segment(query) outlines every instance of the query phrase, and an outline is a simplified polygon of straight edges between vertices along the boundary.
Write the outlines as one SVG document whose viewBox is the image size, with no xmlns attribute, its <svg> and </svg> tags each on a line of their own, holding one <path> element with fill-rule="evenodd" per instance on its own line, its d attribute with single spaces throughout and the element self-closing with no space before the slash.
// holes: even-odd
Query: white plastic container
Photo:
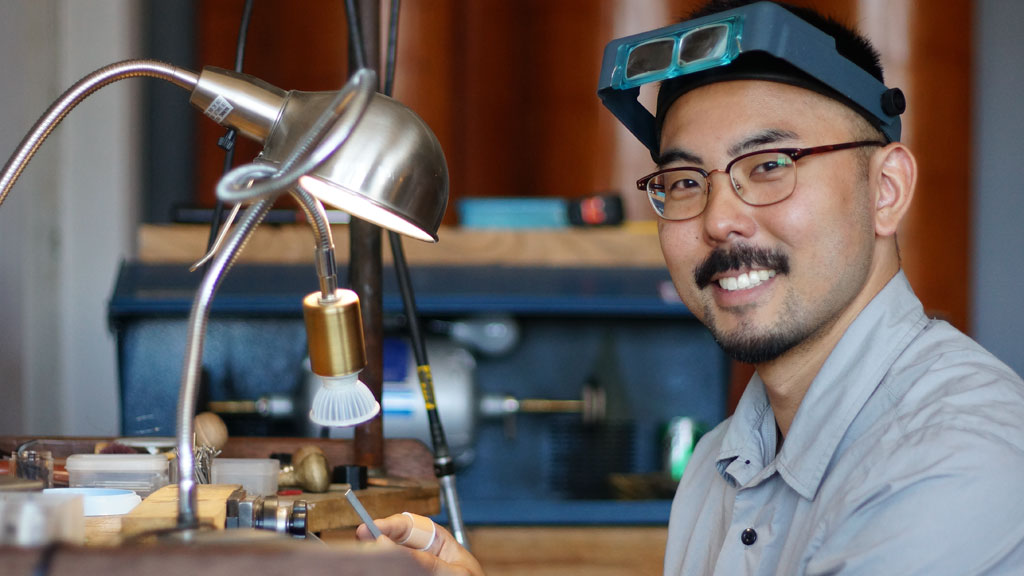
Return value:
<svg viewBox="0 0 1024 576">
<path fill-rule="evenodd" d="M 249 496 L 270 496 L 276 494 L 278 487 L 278 481 L 280 470 L 280 463 L 277 459 L 233 458 L 214 458 L 212 465 L 212 483 L 217 484 L 240 484 Z"/>
<path fill-rule="evenodd" d="M 67 457 L 65 467 L 69 474 L 69 488 L 105 488 L 135 491 L 142 499 L 157 489 L 169 483 L 169 464 L 166 456 L 159 454 L 77 454 Z"/>
<path fill-rule="evenodd" d="M 83 512 L 85 517 L 98 516 L 122 515 L 128 513 L 142 501 L 139 495 L 133 491 L 129 490 L 102 488 L 52 488 L 43 490 L 44 494 L 71 495 L 81 496 L 83 500 Z"/>
</svg>

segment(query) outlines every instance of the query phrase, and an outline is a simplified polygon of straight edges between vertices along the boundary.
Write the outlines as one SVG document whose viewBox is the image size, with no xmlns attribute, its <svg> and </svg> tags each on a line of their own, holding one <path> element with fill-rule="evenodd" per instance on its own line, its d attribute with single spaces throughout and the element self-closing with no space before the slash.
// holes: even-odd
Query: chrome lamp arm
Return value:
<svg viewBox="0 0 1024 576">
<path fill-rule="evenodd" d="M 24 169 L 46 139 L 63 119 L 88 96 L 107 85 L 127 78 L 150 77 L 166 80 L 184 89 L 191 90 L 196 87 L 199 77 L 196 73 L 158 61 L 150 60 L 127 60 L 104 67 L 88 75 L 76 83 L 59 97 L 37 121 L 29 132 L 21 142 L 0 173 L 0 204 L 2 204 Z"/>
<path fill-rule="evenodd" d="M 249 238 L 280 194 L 292 191 L 306 212 L 318 238 L 316 258 L 323 301 L 334 298 L 337 283 L 330 229 L 319 201 L 297 185 L 300 179 L 318 167 L 335 153 L 350 136 L 362 118 L 375 92 L 376 73 L 365 69 L 357 71 L 280 163 L 259 162 L 238 167 L 218 182 L 218 197 L 229 202 L 252 202 L 223 248 L 209 266 L 193 301 L 177 412 L 178 484 L 179 492 L 178 529 L 183 530 L 198 528 L 198 506 L 194 473 L 194 421 L 205 331 L 211 302 L 218 286 Z M 162 62 L 150 60 L 128 60 L 104 67 L 83 78 L 62 94 L 35 123 L 0 172 L 0 205 L 4 201 L 31 159 L 60 122 L 83 100 L 101 88 L 125 78 L 148 77 L 163 79 L 192 92 L 192 103 L 203 108 L 205 114 L 221 124 L 233 125 L 248 136 L 264 142 L 276 127 L 289 94 L 252 77 L 211 69 L 204 70 L 204 76 Z"/>
</svg>

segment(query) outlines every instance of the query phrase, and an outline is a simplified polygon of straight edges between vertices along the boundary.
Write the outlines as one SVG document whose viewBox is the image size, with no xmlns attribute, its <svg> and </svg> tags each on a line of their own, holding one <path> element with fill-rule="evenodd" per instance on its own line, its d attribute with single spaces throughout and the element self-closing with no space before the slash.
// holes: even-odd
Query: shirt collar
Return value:
<svg viewBox="0 0 1024 576">
<path fill-rule="evenodd" d="M 782 449 L 774 463 L 780 475 L 795 491 L 808 500 L 813 499 L 836 449 L 856 416 L 876 389 L 895 360 L 927 322 L 922 307 L 901 269 L 861 312 L 844 334 L 809 387 L 791 426 Z M 743 394 L 724 438 L 718 464 L 719 471 L 742 486 L 773 460 L 775 447 L 774 420 L 761 379 L 756 373 Z M 743 461 L 757 459 L 762 466 L 746 466 L 749 472 L 741 474 L 738 467 L 729 464 L 742 456 Z"/>
</svg>

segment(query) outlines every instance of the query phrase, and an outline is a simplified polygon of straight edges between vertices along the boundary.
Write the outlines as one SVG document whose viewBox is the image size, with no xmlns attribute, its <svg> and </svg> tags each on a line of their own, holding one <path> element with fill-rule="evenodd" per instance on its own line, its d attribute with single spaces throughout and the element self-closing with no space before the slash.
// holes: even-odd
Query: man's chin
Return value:
<svg viewBox="0 0 1024 576">
<path fill-rule="evenodd" d="M 800 339 L 782 334 L 740 334 L 720 335 L 715 332 L 714 336 L 719 345 L 730 358 L 739 362 L 753 364 L 761 364 L 775 360 L 790 350 L 799 343 Z"/>
</svg>

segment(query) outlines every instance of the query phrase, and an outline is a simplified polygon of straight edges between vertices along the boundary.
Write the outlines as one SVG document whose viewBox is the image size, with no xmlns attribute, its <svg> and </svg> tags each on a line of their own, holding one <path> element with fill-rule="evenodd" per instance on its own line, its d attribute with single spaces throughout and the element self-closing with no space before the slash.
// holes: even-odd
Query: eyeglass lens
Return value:
<svg viewBox="0 0 1024 576">
<path fill-rule="evenodd" d="M 796 182 L 795 162 L 787 155 L 775 151 L 743 157 L 730 166 L 729 175 L 733 190 L 745 203 L 757 206 L 771 204 L 785 199 L 792 193 Z M 668 170 L 651 178 L 646 187 L 651 203 L 660 216 L 670 220 L 682 220 L 694 217 L 703 212 L 708 199 L 708 179 L 701 172 L 689 169 Z"/>
</svg>

